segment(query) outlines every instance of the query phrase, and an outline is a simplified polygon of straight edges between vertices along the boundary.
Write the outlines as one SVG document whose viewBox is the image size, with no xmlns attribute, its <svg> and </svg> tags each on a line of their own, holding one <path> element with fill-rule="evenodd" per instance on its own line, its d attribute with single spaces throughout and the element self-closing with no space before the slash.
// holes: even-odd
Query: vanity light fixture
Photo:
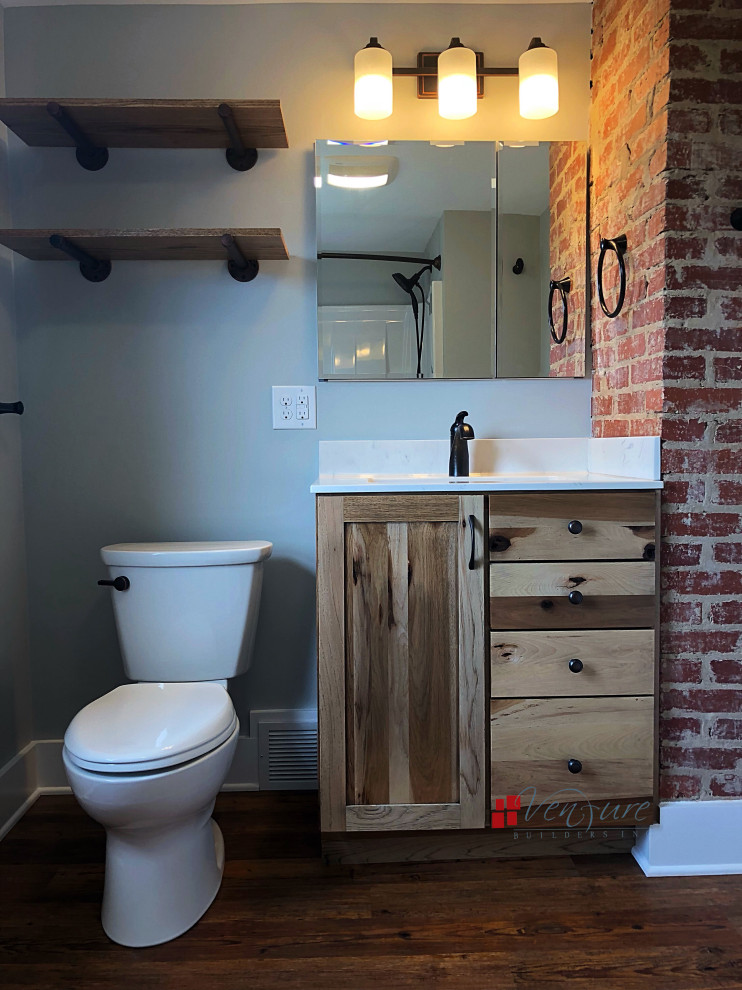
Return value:
<svg viewBox="0 0 742 990">
<path fill-rule="evenodd" d="M 451 40 L 450 47 L 439 55 L 437 68 L 438 82 L 438 102 L 439 114 L 442 118 L 454 120 L 467 119 L 477 112 L 477 99 L 476 56 L 474 51 L 463 46 L 459 38 L 454 36 Z"/>
<path fill-rule="evenodd" d="M 417 78 L 417 97 L 423 99 L 438 99 L 440 117 L 460 121 L 476 114 L 476 100 L 484 97 L 484 79 L 488 76 L 519 76 L 520 114 L 527 119 L 544 119 L 557 113 L 559 108 L 557 54 L 537 37 L 533 38 L 528 48 L 520 58 L 518 67 L 485 67 L 483 53 L 466 48 L 457 37 L 452 38 L 449 48 L 442 52 L 419 52 L 416 67 L 393 67 L 391 54 L 379 44 L 378 38 L 372 37 L 367 46 L 355 54 L 355 112 L 358 117 L 369 120 L 383 119 L 391 115 L 393 105 L 392 76 L 413 76 Z"/>
<path fill-rule="evenodd" d="M 540 37 L 533 37 L 527 50 L 519 57 L 519 93 L 520 115 L 527 119 L 544 119 L 555 115 L 559 108 L 559 97 L 557 53 L 543 44 Z"/>
<path fill-rule="evenodd" d="M 380 45 L 377 37 L 371 37 L 367 46 L 356 53 L 354 62 L 355 74 L 355 87 L 354 94 L 355 114 L 360 118 L 370 120 L 380 120 L 388 117 L 392 114 L 393 100 L 392 73 L 392 55 Z"/>
</svg>

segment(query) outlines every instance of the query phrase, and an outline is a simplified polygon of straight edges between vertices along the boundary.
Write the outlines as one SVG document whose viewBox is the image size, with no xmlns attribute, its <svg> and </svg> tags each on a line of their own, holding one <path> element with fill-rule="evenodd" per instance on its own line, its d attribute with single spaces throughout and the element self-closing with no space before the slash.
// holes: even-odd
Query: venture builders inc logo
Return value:
<svg viewBox="0 0 742 990">
<path fill-rule="evenodd" d="M 627 828 L 648 827 L 652 822 L 652 801 L 616 801 L 592 802 L 578 789 L 564 789 L 538 800 L 535 787 L 526 787 L 518 794 L 495 798 L 491 819 L 492 829 L 513 829 L 513 839 L 532 838 L 530 828 L 538 831 L 554 829 L 581 830 L 601 829 L 620 830 Z"/>
</svg>

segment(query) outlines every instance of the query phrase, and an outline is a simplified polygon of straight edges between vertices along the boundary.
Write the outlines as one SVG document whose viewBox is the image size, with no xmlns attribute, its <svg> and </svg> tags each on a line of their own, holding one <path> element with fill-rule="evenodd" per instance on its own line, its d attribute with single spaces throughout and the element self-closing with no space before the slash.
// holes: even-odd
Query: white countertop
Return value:
<svg viewBox="0 0 742 990">
<path fill-rule="evenodd" d="M 453 479 L 447 475 L 449 441 L 321 441 L 319 445 L 319 477 L 310 490 L 317 494 L 364 493 L 467 492 L 650 489 L 661 489 L 659 437 L 630 438 L 562 438 L 470 441 L 470 477 Z"/>
</svg>

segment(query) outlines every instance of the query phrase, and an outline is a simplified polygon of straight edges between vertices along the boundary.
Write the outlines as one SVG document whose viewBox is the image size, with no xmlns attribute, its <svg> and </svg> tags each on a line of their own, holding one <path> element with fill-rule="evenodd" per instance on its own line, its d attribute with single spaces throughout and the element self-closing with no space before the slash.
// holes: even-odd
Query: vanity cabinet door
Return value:
<svg viewBox="0 0 742 990">
<path fill-rule="evenodd" d="M 318 496 L 318 588 L 319 736 L 321 828 L 325 832 L 484 828 L 486 816 L 485 578 L 487 557 L 484 496 L 433 495 L 365 496 Z"/>
</svg>

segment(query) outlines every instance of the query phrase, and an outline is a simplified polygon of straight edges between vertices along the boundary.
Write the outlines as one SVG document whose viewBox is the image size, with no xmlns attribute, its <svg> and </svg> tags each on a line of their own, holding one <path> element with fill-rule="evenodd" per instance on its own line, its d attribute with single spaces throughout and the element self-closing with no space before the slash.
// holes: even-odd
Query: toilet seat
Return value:
<svg viewBox="0 0 742 990">
<path fill-rule="evenodd" d="M 221 685 L 210 682 L 185 683 L 137 683 L 120 686 L 83 708 L 71 722 L 65 735 L 65 749 L 70 759 L 81 768 L 107 774 L 130 773 L 162 769 L 190 761 L 215 749 L 231 736 L 237 724 L 237 718 L 229 694 Z"/>
</svg>

